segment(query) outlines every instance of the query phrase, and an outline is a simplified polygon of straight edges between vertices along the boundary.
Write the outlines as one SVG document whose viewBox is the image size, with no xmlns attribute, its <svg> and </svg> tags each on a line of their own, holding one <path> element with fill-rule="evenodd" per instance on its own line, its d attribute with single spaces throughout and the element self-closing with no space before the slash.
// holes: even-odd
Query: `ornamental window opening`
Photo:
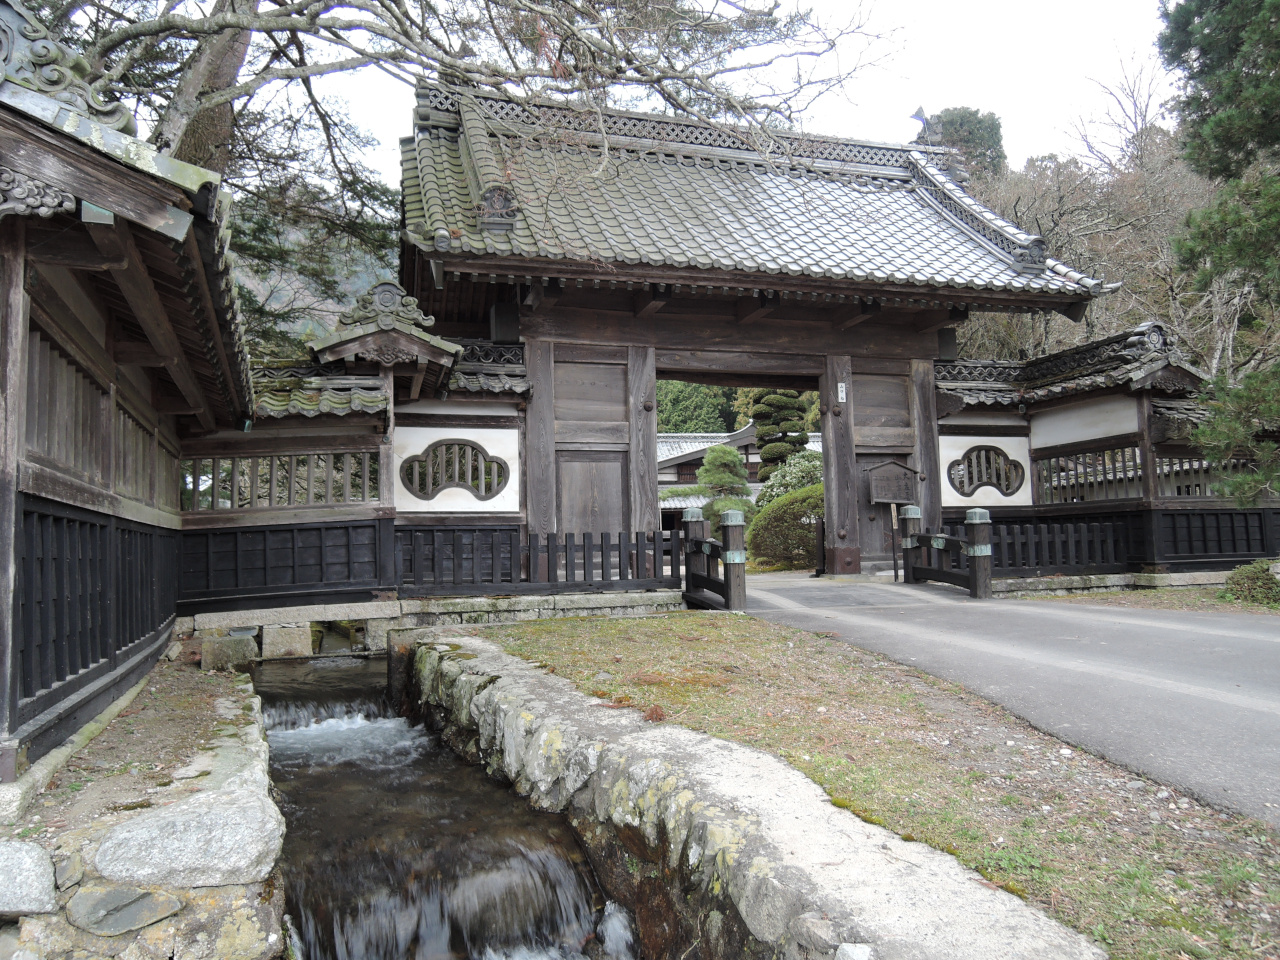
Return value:
<svg viewBox="0 0 1280 960">
<path fill-rule="evenodd" d="M 466 490 L 482 501 L 491 499 L 499 494 L 509 482 L 510 470 L 505 460 L 492 456 L 480 445 L 471 441 L 455 439 L 435 441 L 421 454 L 406 459 L 400 469 L 400 479 L 412 495 L 423 500 L 431 500 L 444 490 L 454 488 Z"/>
<path fill-rule="evenodd" d="M 1134 446 L 1038 457 L 1033 462 L 1036 503 L 1062 503 L 1140 498 L 1142 494 L 1143 466 L 1140 449 Z"/>
<path fill-rule="evenodd" d="M 1005 496 L 1011 496 L 1022 487 L 1025 477 L 1023 465 L 1012 458 L 1002 449 L 991 446 L 978 446 L 969 449 L 959 458 L 948 465 L 947 474 L 951 486 L 963 496 L 971 496 L 982 487 L 991 486 Z"/>
</svg>

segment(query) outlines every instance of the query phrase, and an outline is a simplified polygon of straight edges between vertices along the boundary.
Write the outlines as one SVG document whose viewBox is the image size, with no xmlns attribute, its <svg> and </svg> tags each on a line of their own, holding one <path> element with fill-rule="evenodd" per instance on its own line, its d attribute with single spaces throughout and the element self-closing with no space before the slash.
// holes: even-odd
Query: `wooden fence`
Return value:
<svg viewBox="0 0 1280 960">
<path fill-rule="evenodd" d="M 700 508 L 689 508 L 684 511 L 683 526 L 687 556 L 686 566 L 687 572 L 684 599 L 689 606 L 710 609 L 744 611 L 746 607 L 745 554 L 745 526 L 743 512 L 734 510 L 724 510 L 721 520 L 724 543 L 710 538 L 710 522 L 704 519 Z"/>
<path fill-rule="evenodd" d="M 398 580 L 400 595 L 407 597 L 494 594 L 534 594 L 675 588 L 681 586 L 682 544 L 680 531 L 655 531 L 628 533 L 532 534 L 522 545 L 517 527 L 464 529 L 399 527 L 396 531 L 400 569 Z"/>
<path fill-rule="evenodd" d="M 174 621 L 178 572 L 177 533 L 31 496 L 20 497 L 15 545 L 14 648 L 11 675 L 9 730 L 14 731 L 138 657 L 144 657 Z"/>
<path fill-rule="evenodd" d="M 990 528 L 992 574 L 995 578 L 1094 574 L 1122 572 L 1127 569 L 1126 529 L 1124 523 L 1069 522 L 1065 523 L 992 524 Z M 959 525 L 944 525 L 943 533 L 961 537 L 965 528 Z M 960 569 L 967 569 L 967 557 L 961 556 Z"/>
</svg>

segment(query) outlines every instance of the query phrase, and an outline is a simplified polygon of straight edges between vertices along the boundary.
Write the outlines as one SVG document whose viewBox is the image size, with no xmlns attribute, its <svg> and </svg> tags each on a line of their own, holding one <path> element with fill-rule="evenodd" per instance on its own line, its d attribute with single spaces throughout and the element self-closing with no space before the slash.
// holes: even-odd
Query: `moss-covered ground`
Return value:
<svg viewBox="0 0 1280 960">
<path fill-rule="evenodd" d="M 1280 835 L 1262 822 L 1213 809 L 1064 744 L 964 689 L 825 637 L 743 616 L 690 612 L 635 619 L 576 619 L 514 624 L 481 631 L 512 653 L 539 663 L 613 705 L 633 705 L 655 722 L 676 723 L 777 754 L 807 774 L 827 791 L 833 803 L 902 835 L 952 852 L 992 884 L 1003 886 L 1099 941 L 1116 959 L 1280 958 Z"/>
</svg>

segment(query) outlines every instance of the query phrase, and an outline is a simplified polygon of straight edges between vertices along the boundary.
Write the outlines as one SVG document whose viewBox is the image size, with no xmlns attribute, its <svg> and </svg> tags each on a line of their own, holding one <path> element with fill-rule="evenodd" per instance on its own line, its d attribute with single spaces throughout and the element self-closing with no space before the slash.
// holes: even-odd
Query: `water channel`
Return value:
<svg viewBox="0 0 1280 960">
<path fill-rule="evenodd" d="M 299 960 L 576 960 L 583 957 L 631 960 L 631 927 L 624 910 L 603 902 L 571 829 L 562 818 L 532 810 L 524 800 L 459 759 L 428 730 L 393 715 L 385 701 L 385 660 L 334 657 L 259 665 L 254 682 L 263 703 L 273 774 L 288 827 L 280 866 Z"/>
</svg>

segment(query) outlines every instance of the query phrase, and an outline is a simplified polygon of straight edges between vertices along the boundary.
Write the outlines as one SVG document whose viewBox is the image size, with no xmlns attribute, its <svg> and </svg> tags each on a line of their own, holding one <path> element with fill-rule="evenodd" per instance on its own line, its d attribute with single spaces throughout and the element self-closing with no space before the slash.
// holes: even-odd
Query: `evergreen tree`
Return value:
<svg viewBox="0 0 1280 960">
<path fill-rule="evenodd" d="M 1193 438 L 1216 468 L 1232 460 L 1243 459 L 1252 464 L 1252 470 L 1224 472 L 1224 477 L 1215 487 L 1215 492 L 1233 498 L 1242 507 L 1256 503 L 1262 496 L 1280 497 L 1280 401 L 1280 367 L 1248 373 L 1238 387 L 1230 387 L 1224 377 L 1212 384 L 1206 398 L 1211 417 L 1194 432 Z"/>
<path fill-rule="evenodd" d="M 959 151 L 972 168 L 972 173 L 994 177 L 1005 170 L 1007 159 L 1003 145 L 1001 121 L 993 112 L 984 113 L 969 107 L 953 107 L 926 118 L 921 107 L 914 118 L 922 122 L 922 129 L 914 142 L 951 147 Z"/>
<path fill-rule="evenodd" d="M 756 441 L 762 465 L 758 472 L 758 479 L 765 482 L 776 468 L 794 453 L 805 449 L 809 438 L 805 423 L 806 405 L 795 390 L 772 390 L 758 387 L 751 395 L 755 402 L 749 413 L 756 426 Z"/>
<path fill-rule="evenodd" d="M 709 447 L 697 475 L 698 485 L 689 487 L 670 488 L 662 492 L 661 499 L 685 496 L 705 496 L 711 498 L 702 508 L 704 518 L 711 522 L 712 537 L 721 537 L 721 518 L 725 510 L 741 510 L 747 523 L 755 516 L 756 508 L 750 497 L 747 466 L 737 448 L 723 445 Z"/>
<path fill-rule="evenodd" d="M 1184 0 L 1176 5 L 1166 4 L 1162 12 L 1165 26 L 1157 42 L 1167 65 L 1183 74 L 1183 91 L 1176 105 L 1186 146 L 1185 157 L 1196 172 L 1224 182 L 1214 205 L 1189 217 L 1189 233 L 1178 249 L 1185 268 L 1195 271 L 1198 285 L 1203 289 L 1224 276 L 1255 283 L 1274 298 L 1280 289 L 1280 0 Z"/>
<path fill-rule="evenodd" d="M 657 387 L 658 432 L 663 433 L 715 433 L 733 430 L 735 417 L 726 388 L 677 381 L 658 380 Z"/>
</svg>

